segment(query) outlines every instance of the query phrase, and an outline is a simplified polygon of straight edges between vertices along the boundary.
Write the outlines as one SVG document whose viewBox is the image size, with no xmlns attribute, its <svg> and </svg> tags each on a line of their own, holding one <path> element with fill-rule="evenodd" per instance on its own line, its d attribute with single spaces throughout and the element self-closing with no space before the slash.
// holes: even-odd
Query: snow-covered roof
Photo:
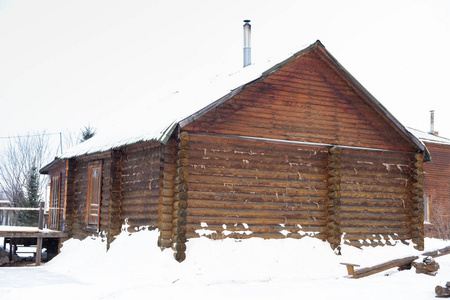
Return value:
<svg viewBox="0 0 450 300">
<path fill-rule="evenodd" d="M 270 58 L 263 62 L 253 64 L 234 73 L 215 77 L 205 83 L 199 82 L 194 78 L 187 78 L 181 89 L 174 92 L 160 93 L 152 99 L 151 95 L 146 108 L 139 110 L 134 109 L 130 114 L 134 114 L 122 123 L 123 128 L 119 128 L 112 134 L 105 134 L 99 133 L 90 139 L 71 148 L 59 157 L 63 159 L 106 151 L 124 146 L 146 141 L 156 141 L 165 144 L 175 128 L 182 120 L 186 124 L 190 117 L 209 107 L 216 107 L 218 103 L 233 95 L 233 91 L 237 91 L 241 86 L 260 78 L 289 57 L 300 54 L 291 52 L 287 56 Z M 317 43 L 317 42 L 308 47 L 304 46 L 302 51 L 306 51 Z M 127 114 L 121 111 L 122 116 Z M 129 122 L 133 123 L 128 127 Z"/>
<path fill-rule="evenodd" d="M 423 142 L 436 144 L 449 145 L 450 147 L 450 139 L 433 134 L 425 132 L 412 128 L 408 127 L 407 130 L 414 134 L 417 138 Z"/>
<path fill-rule="evenodd" d="M 262 63 L 253 64 L 235 73 L 224 76 L 219 76 L 206 83 L 201 83 L 195 78 L 186 78 L 185 88 L 164 96 L 159 94 L 149 98 L 146 107 L 137 109 L 130 105 L 133 109 L 125 121 L 124 117 L 128 114 L 124 111 L 120 111 L 120 119 L 123 120 L 113 133 L 108 135 L 99 134 L 88 140 L 70 149 L 61 155 L 62 159 L 102 152 L 140 142 L 155 141 L 165 144 L 174 130 L 179 125 L 184 126 L 237 94 L 248 84 L 269 74 L 299 55 L 308 51 L 319 45 L 343 73 L 407 136 L 412 140 L 415 145 L 425 152 L 427 160 L 429 153 L 421 141 L 414 135 L 407 131 L 405 127 L 348 72 L 340 64 L 325 48 L 319 40 L 295 53 L 279 58 L 269 59 Z"/>
</svg>

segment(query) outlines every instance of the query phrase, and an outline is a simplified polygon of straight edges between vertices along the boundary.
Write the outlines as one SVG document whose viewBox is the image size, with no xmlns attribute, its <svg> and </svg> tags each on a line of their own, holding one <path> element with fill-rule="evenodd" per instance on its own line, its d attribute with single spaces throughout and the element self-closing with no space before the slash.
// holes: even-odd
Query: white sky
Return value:
<svg viewBox="0 0 450 300">
<path fill-rule="evenodd" d="M 299 50 L 319 39 L 338 61 L 404 125 L 425 131 L 429 131 L 429 110 L 436 110 L 435 130 L 450 138 L 449 96 L 450 44 L 450 1 L 250 1 L 93 1 L 89 0 L 67 1 L 58 0 L 24 1 L 0 0 L 0 137 L 20 135 L 30 132 L 56 132 L 77 131 L 88 123 L 100 132 L 106 132 L 121 126 L 121 122 L 133 122 L 130 107 L 139 110 L 156 99 L 160 89 L 176 90 L 187 82 L 202 88 L 201 82 L 218 74 L 231 73 L 242 67 L 242 21 L 249 18 L 252 22 L 252 61 L 256 63 L 266 58 Z"/>
</svg>

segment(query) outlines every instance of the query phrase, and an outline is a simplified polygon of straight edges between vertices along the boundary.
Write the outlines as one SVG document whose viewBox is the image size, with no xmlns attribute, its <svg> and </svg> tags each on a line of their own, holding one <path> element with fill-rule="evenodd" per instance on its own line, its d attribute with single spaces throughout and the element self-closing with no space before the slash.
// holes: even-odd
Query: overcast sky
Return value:
<svg viewBox="0 0 450 300">
<path fill-rule="evenodd" d="M 252 26 L 252 59 L 255 63 L 266 58 L 299 50 L 319 39 L 340 63 L 404 125 L 425 131 L 429 131 L 429 110 L 436 110 L 436 129 L 443 136 L 450 137 L 449 73 L 450 67 L 450 1 L 285 1 L 281 0 L 271 1 L 97 1 L 91 0 L 65 1 L 61 0 L 19 1 L 0 0 L 0 137 L 19 135 L 34 132 L 79 132 L 80 128 L 89 124 L 101 132 L 109 131 L 123 123 L 133 122 L 132 107 L 142 111 L 146 104 L 156 100 L 161 90 L 176 90 L 187 82 L 202 88 L 201 81 L 219 74 L 227 74 L 242 68 L 242 27 L 244 19 L 250 19 Z"/>
</svg>

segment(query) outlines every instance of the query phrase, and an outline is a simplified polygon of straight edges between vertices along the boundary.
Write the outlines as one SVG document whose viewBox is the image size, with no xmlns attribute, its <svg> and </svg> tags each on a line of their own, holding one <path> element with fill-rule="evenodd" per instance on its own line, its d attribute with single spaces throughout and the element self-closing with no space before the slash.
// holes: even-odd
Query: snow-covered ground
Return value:
<svg viewBox="0 0 450 300">
<path fill-rule="evenodd" d="M 435 277 L 415 273 L 415 269 L 398 272 L 396 268 L 361 279 L 346 279 L 346 269 L 340 262 L 358 263 L 363 267 L 406 256 L 420 254 L 410 246 L 402 245 L 359 249 L 348 246 L 342 247 L 342 255 L 336 255 L 325 242 L 309 237 L 301 239 L 264 240 L 257 238 L 238 240 L 231 239 L 211 240 L 204 237 L 190 240 L 187 244 L 187 259 L 181 264 L 173 260 L 173 250 L 161 251 L 156 245 L 158 231 L 143 230 L 132 234 L 122 232 L 106 253 L 106 243 L 99 238 L 88 238 L 82 241 L 72 240 L 65 242 L 60 255 L 40 267 L 0 267 L 0 299 L 128 299 L 281 299 L 287 297 L 294 299 L 435 299 L 435 285 L 443 285 L 450 280 L 450 255 L 437 258 L 440 269 Z M 426 238 L 426 251 L 448 246 L 450 242 Z"/>
</svg>

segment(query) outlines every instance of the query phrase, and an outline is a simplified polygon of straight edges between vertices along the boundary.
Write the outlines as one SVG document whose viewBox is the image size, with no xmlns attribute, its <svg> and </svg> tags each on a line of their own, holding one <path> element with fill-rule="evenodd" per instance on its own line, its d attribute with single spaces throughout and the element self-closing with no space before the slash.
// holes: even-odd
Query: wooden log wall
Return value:
<svg viewBox="0 0 450 300">
<path fill-rule="evenodd" d="M 222 134 L 252 136 L 256 137 L 363 147 L 407 151 L 411 151 L 415 149 L 405 137 L 400 134 L 369 104 L 370 100 L 364 98 L 334 69 L 315 50 L 304 54 L 286 64 L 281 68 L 255 83 L 248 85 L 245 90 L 186 126 L 182 129 L 194 132 L 202 132 Z"/>
<path fill-rule="evenodd" d="M 65 195 L 64 200 L 66 207 L 64 214 L 65 224 L 65 231 L 69 232 L 70 237 L 73 233 L 74 222 L 75 198 L 75 175 L 76 163 L 74 159 L 66 159 L 66 167 L 65 171 L 66 175 L 65 186 Z"/>
<path fill-rule="evenodd" d="M 413 153 L 401 152 L 386 152 L 350 149 L 343 149 L 341 155 L 341 185 L 340 198 L 341 208 L 340 213 L 341 229 L 344 235 L 345 243 L 357 246 L 368 246 L 383 245 L 385 240 L 388 245 L 390 239 L 399 240 L 406 240 L 411 239 L 411 218 L 410 214 L 412 207 L 410 192 L 411 170 L 410 163 L 413 158 Z"/>
<path fill-rule="evenodd" d="M 126 220 L 129 226 L 128 230 L 133 231 L 141 226 L 149 226 L 158 227 L 158 219 L 160 167 L 160 147 L 153 147 L 155 148 L 133 151 L 124 151 L 122 167 L 122 185 L 121 189 L 122 201 L 120 210 L 122 220 Z"/>
<path fill-rule="evenodd" d="M 328 216 L 326 232 L 327 236 L 327 240 L 332 248 L 333 249 L 337 249 L 338 251 L 341 243 L 341 236 L 342 236 L 340 220 L 340 201 L 341 193 L 340 195 L 341 175 L 341 153 L 342 149 L 338 147 L 330 147 L 328 155 L 328 181 L 327 179 L 328 187 L 328 199 L 327 208 Z"/>
<path fill-rule="evenodd" d="M 98 231 L 89 231 L 86 227 L 86 207 L 88 184 L 88 166 L 90 162 L 95 162 L 102 161 L 102 181 L 101 190 L 100 217 L 99 231 L 107 231 L 109 227 L 109 210 L 110 204 L 111 160 L 111 156 L 103 159 L 98 159 L 94 161 L 89 161 L 82 158 L 76 161 L 75 168 L 73 174 L 75 174 L 73 203 L 74 207 L 73 216 L 73 237 L 78 238 L 84 238 L 90 234 Z"/>
<path fill-rule="evenodd" d="M 450 145 L 429 143 L 425 143 L 431 154 L 432 160 L 424 164 L 424 196 L 428 198 L 430 211 L 430 223 L 425 225 L 425 231 L 427 237 L 443 238 L 446 233 L 447 224 L 450 224 Z"/>
<path fill-rule="evenodd" d="M 172 223 L 173 219 L 173 204 L 174 186 L 176 154 L 176 138 L 171 138 L 165 145 L 161 146 L 160 182 L 159 213 L 159 220 L 158 227 L 160 231 L 160 235 L 158 242 L 159 247 L 164 248 L 168 248 L 172 246 L 172 238 L 173 234 L 172 231 L 173 227 Z"/>
<path fill-rule="evenodd" d="M 116 235 L 120 234 L 121 228 L 123 221 L 120 210 L 122 202 L 122 196 L 121 192 L 122 188 L 122 164 L 123 160 L 122 151 L 116 150 L 111 152 L 110 182 L 109 190 L 110 196 L 110 201 L 108 211 L 108 221 L 107 248 L 109 249 L 110 245 L 114 240 Z"/>
<path fill-rule="evenodd" d="M 214 237 L 219 238 L 228 236 L 240 238 L 251 237 L 276 238 L 292 237 L 301 238 L 308 232 L 314 232 L 316 237 L 326 240 L 325 229 L 327 222 L 327 173 L 326 168 L 327 148 L 269 142 L 265 141 L 220 136 L 195 134 L 190 133 L 189 165 L 189 203 L 187 221 L 187 237 L 197 237 L 202 229 L 212 230 L 218 232 Z"/>
<path fill-rule="evenodd" d="M 418 250 L 424 250 L 424 223 L 423 215 L 424 211 L 423 202 L 423 155 L 421 154 L 416 154 L 413 159 L 410 166 L 411 170 L 411 183 L 410 187 L 411 191 L 411 206 L 410 210 L 411 220 L 411 234 L 413 242 Z"/>
<path fill-rule="evenodd" d="M 172 220 L 173 228 L 172 247 L 175 252 L 174 255 L 175 259 L 179 262 L 185 261 L 186 255 L 185 253 L 186 249 L 186 232 L 188 200 L 188 178 L 189 156 L 189 134 L 186 132 L 182 132 L 179 137 L 176 149 L 176 156 L 174 184 L 173 203 L 173 222 Z"/>
</svg>

